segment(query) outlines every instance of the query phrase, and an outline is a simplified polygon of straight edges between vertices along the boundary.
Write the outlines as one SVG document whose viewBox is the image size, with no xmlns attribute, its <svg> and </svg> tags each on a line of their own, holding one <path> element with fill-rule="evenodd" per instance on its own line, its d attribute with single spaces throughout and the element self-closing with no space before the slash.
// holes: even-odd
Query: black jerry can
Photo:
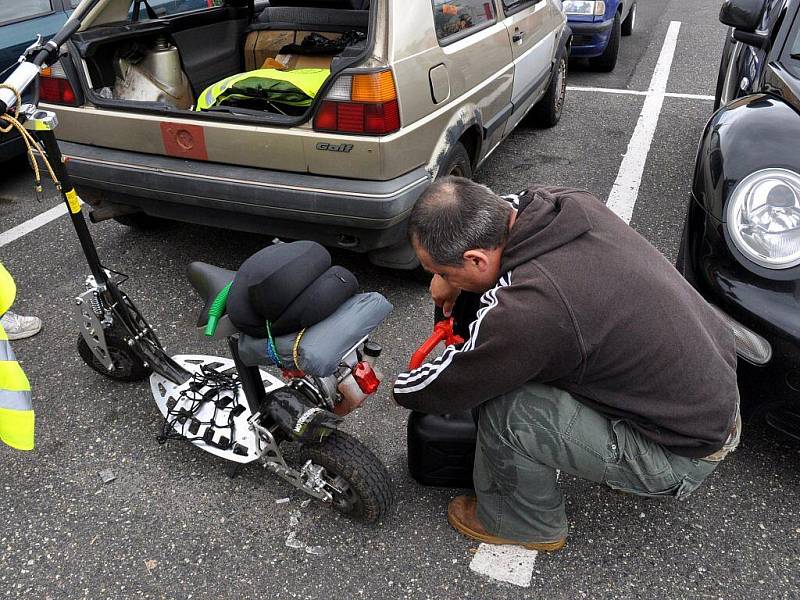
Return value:
<svg viewBox="0 0 800 600">
<path fill-rule="evenodd" d="M 476 422 L 471 412 L 466 412 L 443 415 L 433 415 L 412 411 L 409 417 L 407 429 L 408 464 L 411 476 L 422 485 L 453 488 L 473 488 L 472 474 L 474 461 L 477 432 Z"/>
</svg>

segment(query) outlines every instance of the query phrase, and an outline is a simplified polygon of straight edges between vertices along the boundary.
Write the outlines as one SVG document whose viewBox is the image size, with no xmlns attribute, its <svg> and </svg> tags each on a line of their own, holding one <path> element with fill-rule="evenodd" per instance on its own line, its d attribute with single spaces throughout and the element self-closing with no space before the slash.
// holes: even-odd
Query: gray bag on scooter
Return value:
<svg viewBox="0 0 800 600">
<path fill-rule="evenodd" d="M 355 295 L 348 299 L 330 316 L 307 329 L 302 336 L 297 351 L 297 365 L 294 359 L 294 346 L 298 337 L 297 333 L 276 337 L 274 341 L 282 366 L 291 369 L 297 368 L 308 374 L 319 377 L 325 377 L 334 373 L 345 355 L 351 349 L 363 338 L 371 333 L 391 313 L 393 306 L 378 292 L 369 292 Z M 240 357 L 247 366 L 270 366 L 274 364 L 267 351 L 268 339 L 242 335 L 239 339 L 239 349 Z"/>
</svg>

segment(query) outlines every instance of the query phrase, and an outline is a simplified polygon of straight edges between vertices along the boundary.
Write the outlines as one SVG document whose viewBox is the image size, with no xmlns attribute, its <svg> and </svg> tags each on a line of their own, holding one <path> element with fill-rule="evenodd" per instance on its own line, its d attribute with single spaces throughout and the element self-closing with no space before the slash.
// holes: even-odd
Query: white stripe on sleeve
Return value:
<svg viewBox="0 0 800 600">
<path fill-rule="evenodd" d="M 477 312 L 477 318 L 469 325 L 470 335 L 466 343 L 459 350 L 452 346 L 448 346 L 443 354 L 432 362 L 423 365 L 409 372 L 400 374 L 394 386 L 394 393 L 398 394 L 415 392 L 425 388 L 439 376 L 451 363 L 454 357 L 459 353 L 470 351 L 476 346 L 481 324 L 486 315 L 498 304 L 497 293 L 500 289 L 511 285 L 511 271 L 500 279 L 497 285 L 482 296 L 481 302 L 484 306 Z"/>
</svg>

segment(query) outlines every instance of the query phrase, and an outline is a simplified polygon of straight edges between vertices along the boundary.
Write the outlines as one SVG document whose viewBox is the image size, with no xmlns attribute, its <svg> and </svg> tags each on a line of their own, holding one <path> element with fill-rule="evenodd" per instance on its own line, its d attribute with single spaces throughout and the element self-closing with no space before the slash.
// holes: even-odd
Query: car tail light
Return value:
<svg viewBox="0 0 800 600">
<path fill-rule="evenodd" d="M 362 392 L 368 395 L 374 393 L 379 387 L 380 381 L 375 371 L 370 363 L 365 361 L 360 361 L 355 367 L 352 373 L 354 378 Z"/>
<path fill-rule="evenodd" d="M 78 106 L 76 95 L 69 81 L 63 68 L 60 63 L 56 62 L 53 66 L 44 69 L 40 75 L 39 90 L 40 99 L 42 102 L 75 106 Z"/>
<path fill-rule="evenodd" d="M 320 105 L 314 120 L 314 129 L 320 131 L 374 135 L 384 135 L 400 130 L 400 117 L 395 84 L 391 70 L 379 71 L 381 72 L 340 76 L 333 85 Z"/>
</svg>

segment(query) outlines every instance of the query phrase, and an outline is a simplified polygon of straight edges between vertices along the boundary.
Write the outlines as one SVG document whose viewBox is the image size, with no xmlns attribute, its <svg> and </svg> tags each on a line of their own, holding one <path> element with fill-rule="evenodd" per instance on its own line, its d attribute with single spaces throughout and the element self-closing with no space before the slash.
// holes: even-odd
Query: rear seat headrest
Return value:
<svg viewBox="0 0 800 600">
<path fill-rule="evenodd" d="M 332 31 L 340 31 L 344 28 L 366 30 L 369 25 L 370 13 L 368 9 L 360 10 L 355 10 L 347 8 L 324 8 L 304 6 L 279 6 L 271 5 L 264 9 L 257 18 L 257 23 L 276 24 L 286 27 L 296 26 L 302 28 L 312 27 L 320 31 L 326 31 L 326 27 L 331 26 L 336 27 Z"/>
</svg>

